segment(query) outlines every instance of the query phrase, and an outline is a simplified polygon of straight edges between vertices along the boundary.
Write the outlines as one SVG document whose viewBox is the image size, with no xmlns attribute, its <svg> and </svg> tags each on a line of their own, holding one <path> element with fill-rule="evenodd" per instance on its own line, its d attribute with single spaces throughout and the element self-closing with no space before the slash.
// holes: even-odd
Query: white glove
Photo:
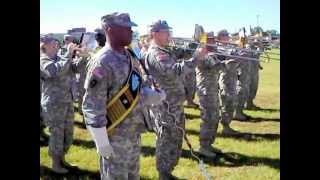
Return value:
<svg viewBox="0 0 320 180">
<path fill-rule="evenodd" d="M 110 145 L 106 129 L 105 127 L 99 128 L 94 128 L 90 126 L 87 126 L 87 128 L 91 134 L 95 142 L 97 149 L 98 154 L 103 157 L 107 159 L 108 159 L 113 156 L 114 156 L 114 152 L 112 146 Z"/>
<path fill-rule="evenodd" d="M 154 82 L 154 77 L 153 79 L 152 75 L 144 75 L 143 79 L 146 81 L 146 84 L 151 86 Z"/>
<path fill-rule="evenodd" d="M 161 103 L 166 97 L 166 95 L 164 91 L 163 90 L 159 90 L 161 91 L 159 92 L 152 88 L 148 87 L 144 87 L 143 89 L 142 87 L 142 91 L 143 101 L 145 105 L 157 105 Z"/>
</svg>

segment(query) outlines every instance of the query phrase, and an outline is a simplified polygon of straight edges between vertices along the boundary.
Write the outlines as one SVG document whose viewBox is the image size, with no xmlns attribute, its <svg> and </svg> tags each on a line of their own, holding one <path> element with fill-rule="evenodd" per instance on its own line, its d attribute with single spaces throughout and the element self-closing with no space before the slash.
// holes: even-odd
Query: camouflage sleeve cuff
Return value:
<svg viewBox="0 0 320 180">
<path fill-rule="evenodd" d="M 96 128 L 106 127 L 107 123 L 107 120 L 105 116 L 102 116 L 90 117 L 90 115 L 86 113 L 85 115 L 84 113 L 85 121 L 86 125 Z"/>
</svg>

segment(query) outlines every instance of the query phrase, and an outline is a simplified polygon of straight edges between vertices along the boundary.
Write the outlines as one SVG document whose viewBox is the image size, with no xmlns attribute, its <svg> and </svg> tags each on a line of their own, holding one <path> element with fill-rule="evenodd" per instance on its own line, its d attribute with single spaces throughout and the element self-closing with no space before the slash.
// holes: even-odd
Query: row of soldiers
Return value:
<svg viewBox="0 0 320 180">
<path fill-rule="evenodd" d="M 219 121 L 223 124 L 225 133 L 238 133 L 229 126 L 235 112 L 239 109 L 238 116 L 242 113 L 245 102 L 240 102 L 242 96 L 247 102 L 248 93 L 244 86 L 250 80 L 243 77 L 249 71 L 243 67 L 252 67 L 251 62 L 237 60 L 215 55 L 214 49 L 207 47 L 198 47 L 190 59 L 178 60 L 174 52 L 168 50 L 167 46 L 169 42 L 171 29 L 166 21 L 160 20 L 153 23 L 150 27 L 150 46 L 142 48 L 143 59 L 138 60 L 134 53 L 128 48 L 132 39 L 132 26 L 137 26 L 130 18 L 127 13 L 113 13 L 101 17 L 102 29 L 107 40 L 105 46 L 95 53 L 88 56 L 80 55 L 86 54 L 84 49 L 78 47 L 71 43 L 66 46 L 65 54 L 58 55 L 58 47 L 53 38 L 46 36 L 40 38 L 41 105 L 42 114 L 51 134 L 49 142 L 49 154 L 52 158 L 52 170 L 58 173 L 65 173 L 73 166 L 65 161 L 64 157 L 72 142 L 74 114 L 71 93 L 71 80 L 75 73 L 79 73 L 79 69 L 85 64 L 84 92 L 82 106 L 82 111 L 86 126 L 96 145 L 99 158 L 101 179 L 139 179 L 139 158 L 141 146 L 141 134 L 148 129 L 156 132 L 156 164 L 160 179 L 176 179 L 171 173 L 179 160 L 181 154 L 185 124 L 185 117 L 183 104 L 186 99 L 185 86 L 186 75 L 196 73 L 196 85 L 199 98 L 202 122 L 200 129 L 200 154 L 212 158 L 220 151 L 212 146 L 215 139 Z M 217 34 L 220 41 L 228 41 L 228 35 L 226 31 L 222 31 Z M 213 33 L 208 33 L 208 43 L 214 43 Z M 236 51 L 231 53 L 243 56 L 250 56 L 246 53 Z M 76 49 L 79 53 L 79 58 L 71 58 Z"/>
</svg>

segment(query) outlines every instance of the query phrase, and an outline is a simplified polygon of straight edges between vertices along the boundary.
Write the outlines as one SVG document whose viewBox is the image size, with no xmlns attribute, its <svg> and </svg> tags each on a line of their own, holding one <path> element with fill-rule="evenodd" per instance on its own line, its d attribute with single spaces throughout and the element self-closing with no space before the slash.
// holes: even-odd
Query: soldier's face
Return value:
<svg viewBox="0 0 320 180">
<path fill-rule="evenodd" d="M 229 39 L 229 36 L 223 35 L 225 36 L 221 36 L 220 39 L 222 41 L 229 41 L 230 37 Z"/>
<path fill-rule="evenodd" d="M 57 53 L 59 48 L 58 47 L 58 43 L 55 41 L 53 41 L 45 45 L 46 52 L 50 53 L 51 54 L 56 54 Z"/>
<path fill-rule="evenodd" d="M 65 39 L 64 40 L 64 44 L 67 45 L 72 42 L 71 39 L 67 38 Z"/>
<path fill-rule="evenodd" d="M 215 44 L 215 39 L 213 38 L 208 38 L 207 41 L 208 44 Z M 215 47 L 209 46 L 206 47 L 208 51 L 212 51 L 214 48 Z"/>
<path fill-rule="evenodd" d="M 131 43 L 132 39 L 132 31 L 131 27 L 126 27 L 114 26 L 116 27 L 112 27 L 108 29 L 110 40 L 115 41 L 118 45 L 123 46 L 127 46 Z"/>
<path fill-rule="evenodd" d="M 160 44 L 160 45 L 164 46 L 168 45 L 168 44 L 170 40 L 170 32 L 168 31 L 160 31 L 155 33 L 155 37 Z"/>
</svg>

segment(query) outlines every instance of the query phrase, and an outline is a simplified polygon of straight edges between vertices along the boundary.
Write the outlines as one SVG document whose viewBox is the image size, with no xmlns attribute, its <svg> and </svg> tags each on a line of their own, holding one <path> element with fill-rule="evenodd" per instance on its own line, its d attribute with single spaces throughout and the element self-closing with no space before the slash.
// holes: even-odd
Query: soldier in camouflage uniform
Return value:
<svg viewBox="0 0 320 180">
<path fill-rule="evenodd" d="M 183 140 L 183 133 L 180 129 L 185 130 L 185 118 L 183 106 L 183 103 L 185 99 L 183 80 L 185 73 L 191 72 L 195 67 L 197 62 L 201 61 L 204 57 L 206 53 L 206 49 L 197 49 L 195 54 L 191 59 L 178 62 L 176 58 L 169 50 L 165 48 L 168 44 L 170 35 L 169 29 L 171 29 L 166 22 L 159 20 L 151 25 L 150 33 L 151 39 L 151 44 L 146 55 L 145 63 L 149 73 L 153 76 L 160 87 L 166 92 L 166 100 L 158 106 L 159 114 L 155 120 L 157 132 L 156 151 L 156 164 L 160 180 L 165 179 L 170 179 L 174 177 L 171 173 L 178 162 L 181 152 Z"/>
<path fill-rule="evenodd" d="M 75 38 L 71 35 L 67 34 L 65 36 L 64 34 L 63 42 L 63 46 L 59 49 L 58 54 L 58 56 L 65 56 L 68 50 L 67 49 L 68 45 L 72 43 L 74 39 Z"/>
<path fill-rule="evenodd" d="M 140 179 L 139 172 L 139 160 L 141 139 L 140 134 L 145 131 L 144 119 L 142 111 L 144 104 L 147 100 L 147 96 L 142 96 L 138 103 L 123 121 L 113 129 L 112 134 L 108 136 L 106 129 L 108 121 L 106 117 L 107 113 L 107 109 L 106 104 L 121 90 L 129 75 L 130 61 L 130 52 L 124 48 L 129 45 L 132 39 L 132 32 L 131 27 L 137 25 L 130 20 L 129 14 L 125 13 L 113 13 L 101 17 L 102 27 L 108 40 L 106 45 L 95 55 L 88 65 L 87 74 L 85 82 L 85 94 L 83 98 L 83 104 L 82 108 L 87 127 L 96 144 L 98 154 L 100 155 L 100 169 L 101 179 L 106 180 L 112 180 L 116 179 L 127 180 L 135 180 Z M 141 72 L 136 60 L 133 67 L 136 71 Z M 145 87 L 144 87 L 141 94 L 143 94 Z"/>
<path fill-rule="evenodd" d="M 50 134 L 49 143 L 49 154 L 52 158 L 52 168 L 54 172 L 61 173 L 65 173 L 69 172 L 66 168 L 74 167 L 64 161 L 64 157 L 72 143 L 73 137 L 73 126 L 74 114 L 71 95 L 71 89 L 70 85 L 73 72 L 71 67 L 74 66 L 71 57 L 71 53 L 75 49 L 75 45 L 71 44 L 67 47 L 67 51 L 64 58 L 57 55 L 58 47 L 55 39 L 47 36 L 42 36 L 40 39 L 40 49 L 41 53 L 40 58 L 40 74 L 42 82 L 42 91 L 41 98 L 42 114 L 46 125 L 48 126 Z"/>
<path fill-rule="evenodd" d="M 230 127 L 230 124 L 232 120 L 234 113 L 236 105 L 237 96 L 236 92 L 237 78 L 237 69 L 239 65 L 239 61 L 225 57 L 226 56 L 219 56 L 220 55 L 217 56 L 219 60 L 223 61 L 223 65 L 221 66 L 219 78 L 218 83 L 219 81 L 219 95 L 221 115 L 221 124 L 223 125 L 223 129 L 222 133 L 228 135 L 235 135 L 239 133 Z M 227 31 L 226 30 L 222 30 L 218 32 L 218 37 L 217 35 L 218 40 L 223 42 L 224 41 L 228 42 L 229 40 L 229 35 Z M 224 53 L 228 54 L 235 55 L 233 51 L 229 51 L 225 52 L 225 49 L 221 48 L 220 50 L 218 47 L 218 51 L 224 51 Z"/>
<path fill-rule="evenodd" d="M 141 39 L 139 44 L 140 44 L 141 48 L 141 52 L 140 50 L 142 58 L 144 59 L 150 44 L 150 40 L 149 37 L 147 37 L 142 39 Z"/>
<path fill-rule="evenodd" d="M 245 108 L 253 110 L 261 109 L 255 105 L 253 101 L 255 98 L 257 93 L 259 80 L 259 69 L 262 69 L 260 62 L 253 61 L 249 64 L 251 65 L 250 70 L 251 70 L 250 74 L 249 93 Z M 259 59 L 260 53 L 252 53 L 252 55 L 251 57 Z M 250 46 L 249 48 L 252 50 L 259 50 L 261 47 Z"/>
<path fill-rule="evenodd" d="M 213 52 L 213 47 L 207 47 L 209 52 L 204 61 L 201 61 L 198 65 L 196 69 L 197 87 L 197 93 L 199 97 L 200 106 L 201 114 L 200 137 L 200 146 L 199 153 L 205 156 L 212 158 L 216 156 L 215 152 L 219 152 L 221 151 L 211 146 L 214 142 L 217 132 L 220 117 L 219 112 L 219 86 L 218 82 L 219 74 L 222 65 Z M 207 35 L 207 42 L 210 44 L 214 44 L 214 33 L 210 31 Z"/>
<path fill-rule="evenodd" d="M 250 69 L 251 65 L 250 67 L 251 62 L 247 60 L 239 60 L 240 62 L 240 64 L 238 68 L 237 69 L 238 75 L 237 88 L 237 105 L 235 111 L 234 118 L 239 120 L 241 121 L 245 121 L 249 119 L 249 118 L 250 117 L 243 112 L 245 104 L 247 101 L 249 97 L 250 74 L 251 70 Z M 245 57 L 249 57 L 251 55 L 247 52 L 244 52 L 238 51 L 238 55 Z"/>
<path fill-rule="evenodd" d="M 75 37 L 71 35 L 67 34 L 65 36 L 64 34 L 63 45 L 59 50 L 58 53 L 59 56 L 65 56 L 67 52 L 67 48 L 70 43 L 74 43 L 73 42 L 75 39 Z M 73 101 L 77 102 L 79 97 L 77 76 L 79 76 L 79 73 L 77 72 L 72 75 L 72 83 L 71 87 L 72 91 L 72 97 Z"/>
</svg>

